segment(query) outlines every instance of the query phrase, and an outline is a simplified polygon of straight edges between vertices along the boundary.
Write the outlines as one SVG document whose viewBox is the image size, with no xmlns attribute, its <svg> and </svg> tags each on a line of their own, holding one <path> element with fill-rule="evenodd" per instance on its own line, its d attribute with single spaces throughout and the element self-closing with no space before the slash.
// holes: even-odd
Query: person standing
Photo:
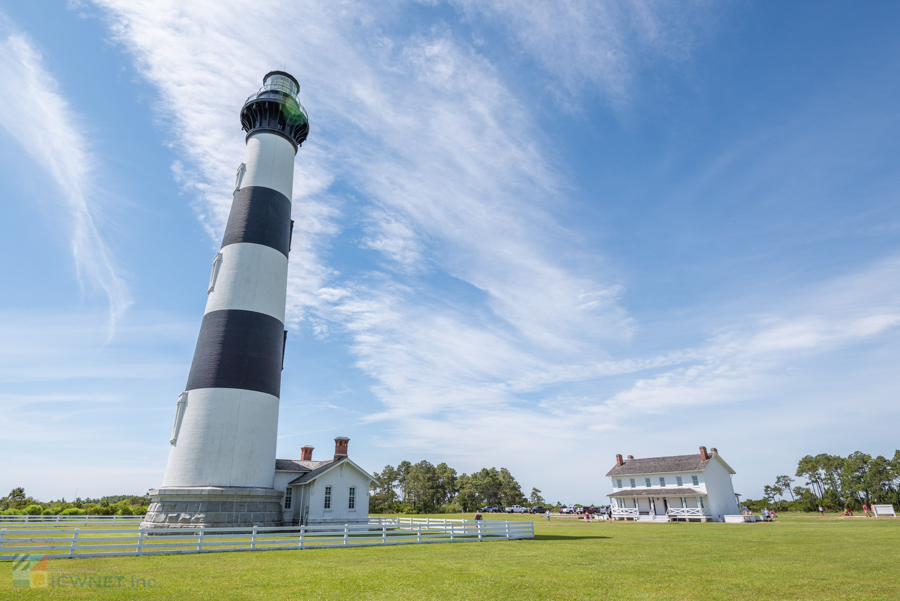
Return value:
<svg viewBox="0 0 900 601">
<path fill-rule="evenodd" d="M 476 521 L 480 521 L 483 520 L 483 516 L 480 511 L 481 510 L 476 510 L 475 519 Z"/>
<path fill-rule="evenodd" d="M 549 509 L 547 509 L 546 512 L 546 516 L 548 520 L 548 523 L 550 520 L 550 515 L 551 513 Z"/>
<path fill-rule="evenodd" d="M 867 518 L 870 517 L 869 512 L 869 508 L 867 504 L 863 504 L 862 507 L 863 510 Z"/>
<path fill-rule="evenodd" d="M 824 509 L 820 504 L 818 507 L 818 510 L 821 516 L 824 517 Z"/>
</svg>

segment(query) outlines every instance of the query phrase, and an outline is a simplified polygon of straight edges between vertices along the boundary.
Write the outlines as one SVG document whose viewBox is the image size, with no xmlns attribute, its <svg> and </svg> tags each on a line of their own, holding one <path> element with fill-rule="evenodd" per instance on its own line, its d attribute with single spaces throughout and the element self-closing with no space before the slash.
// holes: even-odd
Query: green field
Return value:
<svg viewBox="0 0 900 601">
<path fill-rule="evenodd" d="M 536 519 L 536 540 L 292 551 L 248 552 L 173 556 L 101 558 L 50 561 L 50 575 L 122 577 L 122 588 L 33 590 L 12 589 L 11 562 L 1 563 L 0 599 L 52 598 L 57 599 L 305 599 L 882 599 L 900 600 L 900 519 L 824 518 L 813 515 L 784 516 L 772 524 L 685 524 L 584 523 L 565 519 Z M 155 588 L 129 588 L 131 578 L 154 579 Z"/>
</svg>

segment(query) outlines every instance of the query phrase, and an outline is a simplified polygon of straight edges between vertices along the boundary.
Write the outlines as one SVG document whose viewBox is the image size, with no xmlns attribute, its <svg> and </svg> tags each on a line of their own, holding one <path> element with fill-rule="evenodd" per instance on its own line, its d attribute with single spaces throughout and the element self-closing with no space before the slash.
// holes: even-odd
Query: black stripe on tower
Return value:
<svg viewBox="0 0 900 601">
<path fill-rule="evenodd" d="M 235 194 L 222 244 L 223 248 L 228 245 L 238 243 L 253 243 L 268 246 L 288 256 L 291 242 L 291 202 L 285 195 L 271 188 L 259 186 L 241 188 Z"/>
<path fill-rule="evenodd" d="M 204 315 L 186 389 L 191 390 L 203 388 L 230 388 L 257 391 L 280 397 L 280 387 L 284 338 L 283 323 L 277 319 L 259 312 L 231 309 L 210 312 Z"/>
</svg>

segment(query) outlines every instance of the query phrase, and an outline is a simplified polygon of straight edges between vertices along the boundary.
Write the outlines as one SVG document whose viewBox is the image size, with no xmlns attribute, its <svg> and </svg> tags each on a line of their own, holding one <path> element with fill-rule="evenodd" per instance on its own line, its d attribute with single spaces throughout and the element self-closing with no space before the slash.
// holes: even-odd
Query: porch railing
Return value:
<svg viewBox="0 0 900 601">
<path fill-rule="evenodd" d="M 685 518 L 696 517 L 698 518 L 709 517 L 710 515 L 705 508 L 669 508 L 667 515 L 678 518 Z"/>
</svg>

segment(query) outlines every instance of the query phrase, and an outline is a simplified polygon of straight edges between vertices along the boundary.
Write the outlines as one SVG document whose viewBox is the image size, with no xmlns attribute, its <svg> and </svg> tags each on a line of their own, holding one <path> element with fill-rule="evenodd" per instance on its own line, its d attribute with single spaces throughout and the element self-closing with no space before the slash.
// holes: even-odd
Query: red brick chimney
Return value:
<svg viewBox="0 0 900 601">
<path fill-rule="evenodd" d="M 633 460 L 634 458 L 634 456 L 632 455 L 628 455 L 627 458 L 629 460 Z"/>
<path fill-rule="evenodd" d="M 301 449 L 301 461 L 312 461 L 312 455 L 314 447 L 308 445 L 304 445 Z"/>
<path fill-rule="evenodd" d="M 710 454 L 717 454 L 717 448 L 713 448 L 715 447 L 711 448 L 710 449 Z"/>
<path fill-rule="evenodd" d="M 336 461 L 340 459 L 348 457 L 348 444 L 350 439 L 347 437 L 335 437 L 335 451 L 334 460 Z"/>
<path fill-rule="evenodd" d="M 705 446 L 700 446 L 700 452 L 701 460 L 705 461 L 709 459 L 709 455 Z"/>
<path fill-rule="evenodd" d="M 616 457 L 616 465 L 618 466 L 622 466 L 624 462 L 623 461 L 623 457 L 621 454 L 617 454 Z"/>
</svg>

